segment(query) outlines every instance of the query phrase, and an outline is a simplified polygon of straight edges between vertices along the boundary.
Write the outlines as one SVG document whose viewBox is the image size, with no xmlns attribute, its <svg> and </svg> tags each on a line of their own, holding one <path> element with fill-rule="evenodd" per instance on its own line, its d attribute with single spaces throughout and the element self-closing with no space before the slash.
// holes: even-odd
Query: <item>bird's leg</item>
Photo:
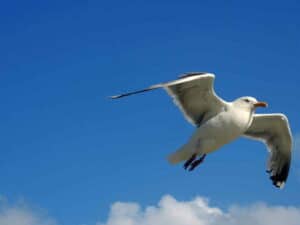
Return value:
<svg viewBox="0 0 300 225">
<path fill-rule="evenodd" d="M 184 164 L 184 169 L 187 169 L 189 166 L 195 159 L 197 155 L 196 153 L 192 155 Z"/>
<path fill-rule="evenodd" d="M 189 171 L 192 171 L 193 170 L 203 162 L 206 156 L 206 154 L 203 154 L 200 158 L 192 163 L 191 164 L 190 169 L 189 167 Z"/>
</svg>

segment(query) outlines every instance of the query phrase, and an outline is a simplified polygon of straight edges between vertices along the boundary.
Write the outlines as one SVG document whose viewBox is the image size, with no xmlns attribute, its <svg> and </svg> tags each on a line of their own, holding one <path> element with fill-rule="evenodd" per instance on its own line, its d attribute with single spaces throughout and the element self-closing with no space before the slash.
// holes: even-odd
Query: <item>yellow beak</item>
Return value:
<svg viewBox="0 0 300 225">
<path fill-rule="evenodd" d="M 253 105 L 256 107 L 266 107 L 269 105 L 265 102 L 258 102 Z"/>
</svg>

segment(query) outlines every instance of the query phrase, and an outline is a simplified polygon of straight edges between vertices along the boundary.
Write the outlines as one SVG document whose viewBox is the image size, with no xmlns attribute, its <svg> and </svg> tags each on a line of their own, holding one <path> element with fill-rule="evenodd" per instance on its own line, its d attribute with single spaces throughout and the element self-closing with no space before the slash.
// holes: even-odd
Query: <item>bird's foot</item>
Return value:
<svg viewBox="0 0 300 225">
<path fill-rule="evenodd" d="M 191 158 L 187 160 L 184 164 L 184 166 L 183 166 L 185 170 L 186 170 L 195 159 L 197 155 L 198 154 L 194 154 L 190 157 Z"/>
<path fill-rule="evenodd" d="M 203 155 L 199 158 L 199 159 L 192 162 L 189 169 L 187 170 L 192 171 L 203 162 L 206 156 L 206 154 L 205 154 Z"/>
</svg>

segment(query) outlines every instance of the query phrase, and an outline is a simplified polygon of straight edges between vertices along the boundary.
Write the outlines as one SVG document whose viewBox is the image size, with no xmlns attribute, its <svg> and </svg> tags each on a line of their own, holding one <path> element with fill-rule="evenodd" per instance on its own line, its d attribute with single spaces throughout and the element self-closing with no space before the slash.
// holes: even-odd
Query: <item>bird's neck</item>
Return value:
<svg viewBox="0 0 300 225">
<path fill-rule="evenodd" d="M 238 125 L 239 123 L 240 128 L 243 130 L 247 130 L 251 124 L 253 119 L 254 111 L 255 110 L 250 110 L 249 108 L 243 107 L 239 107 L 233 104 L 229 109 L 230 113 L 232 113 L 233 116 L 234 114 L 234 120 L 235 120 Z"/>
</svg>

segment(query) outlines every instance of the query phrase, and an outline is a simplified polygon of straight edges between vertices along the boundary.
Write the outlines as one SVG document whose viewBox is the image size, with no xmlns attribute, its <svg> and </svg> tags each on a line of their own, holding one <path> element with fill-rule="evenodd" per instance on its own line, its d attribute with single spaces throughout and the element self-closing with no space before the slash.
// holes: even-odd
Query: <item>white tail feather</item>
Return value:
<svg viewBox="0 0 300 225">
<path fill-rule="evenodd" d="M 168 158 L 167 158 L 170 164 L 176 164 L 182 161 L 188 160 L 191 155 L 191 151 L 189 151 L 189 147 L 188 145 L 184 145 L 184 146 L 175 152 L 169 155 Z"/>
</svg>

